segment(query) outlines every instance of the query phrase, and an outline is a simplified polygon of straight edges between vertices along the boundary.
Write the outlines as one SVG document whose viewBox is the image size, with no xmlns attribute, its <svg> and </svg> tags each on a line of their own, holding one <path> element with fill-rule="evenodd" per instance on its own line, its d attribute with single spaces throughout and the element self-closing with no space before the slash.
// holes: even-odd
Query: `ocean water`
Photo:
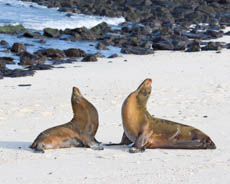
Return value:
<svg viewBox="0 0 230 184">
<path fill-rule="evenodd" d="M 74 14 L 70 17 L 64 12 L 60 12 L 55 8 L 48 8 L 29 2 L 24 2 L 17 0 L 0 0 L 0 26 L 7 25 L 15 25 L 22 24 L 24 27 L 33 31 L 40 31 L 47 27 L 52 28 L 61 29 L 63 30 L 67 28 L 73 29 L 74 28 L 85 27 L 90 28 L 100 23 L 105 22 L 110 25 L 114 28 L 119 28 L 119 24 L 126 20 L 122 17 L 114 18 L 95 16 L 91 16 L 80 14 Z M 11 48 L 14 42 L 19 42 L 27 45 L 26 47 L 28 52 L 33 53 L 39 49 L 46 48 L 55 48 L 63 50 L 70 48 L 79 48 L 83 50 L 89 54 L 100 53 L 104 56 L 107 57 L 115 53 L 120 54 L 120 48 L 109 46 L 107 50 L 98 50 L 94 47 L 97 45 L 97 41 L 93 42 L 85 41 L 75 41 L 77 42 L 68 41 L 52 38 L 46 39 L 46 44 L 41 44 L 39 41 L 40 39 L 21 37 L 18 35 L 0 34 L 0 40 L 4 40 L 8 42 Z M 19 61 L 19 57 L 10 52 L 9 53 L 3 52 L 6 48 L 0 46 L 0 57 L 5 56 L 13 57 L 16 64 L 14 65 L 7 65 L 7 68 L 11 69 L 20 68 L 24 68 L 16 63 L 20 62 Z"/>
<path fill-rule="evenodd" d="M 70 29 L 86 26 L 84 27 L 90 28 L 102 22 L 105 22 L 111 25 L 117 25 L 125 21 L 124 17 L 116 18 L 112 18 L 96 16 L 92 16 L 80 14 L 74 14 L 70 17 L 66 16 L 68 14 L 64 12 L 60 12 L 55 8 L 47 8 L 43 6 L 38 5 L 34 3 L 27 2 L 23 2 L 18 0 L 0 0 L 0 25 L 12 25 L 21 24 L 28 29 L 41 30 L 47 27 L 61 29 L 71 28 Z"/>
</svg>

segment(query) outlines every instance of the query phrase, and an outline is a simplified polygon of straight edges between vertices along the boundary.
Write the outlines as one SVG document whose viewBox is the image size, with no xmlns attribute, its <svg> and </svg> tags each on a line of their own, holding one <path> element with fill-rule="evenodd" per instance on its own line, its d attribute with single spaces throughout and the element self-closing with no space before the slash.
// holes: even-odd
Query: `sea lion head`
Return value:
<svg viewBox="0 0 230 184">
<path fill-rule="evenodd" d="M 73 87 L 73 89 L 72 96 L 77 97 L 82 96 L 81 92 L 80 91 L 77 87 Z"/>
<path fill-rule="evenodd" d="M 151 88 L 152 80 L 153 79 L 148 78 L 146 79 L 145 79 L 137 89 L 136 92 L 135 90 L 137 100 L 139 105 L 144 106 L 145 106 L 149 97 L 150 96 L 152 87 Z"/>
<path fill-rule="evenodd" d="M 79 111 L 81 111 L 83 107 L 82 105 L 84 100 L 84 98 L 81 93 L 79 89 L 77 87 L 73 87 L 71 100 L 73 112 L 75 115 L 79 113 Z"/>
</svg>

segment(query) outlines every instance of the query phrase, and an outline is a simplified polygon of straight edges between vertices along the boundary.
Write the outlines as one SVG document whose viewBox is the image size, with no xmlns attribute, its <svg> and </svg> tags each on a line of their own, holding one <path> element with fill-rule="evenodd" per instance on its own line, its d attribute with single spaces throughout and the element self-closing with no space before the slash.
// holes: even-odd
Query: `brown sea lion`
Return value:
<svg viewBox="0 0 230 184">
<path fill-rule="evenodd" d="M 75 87 L 73 87 L 72 97 L 71 100 L 73 112 L 73 117 L 71 121 L 65 124 L 50 128 L 40 133 L 33 143 L 30 147 L 36 152 L 40 152 L 44 153 L 45 148 L 46 149 L 67 148 L 72 147 L 89 147 L 96 150 L 103 150 L 102 145 L 95 139 L 95 135 L 97 131 L 98 127 L 98 113 L 95 107 L 87 100 L 83 97 L 79 89 Z"/>
<path fill-rule="evenodd" d="M 151 115 L 148 111 L 146 107 L 147 102 L 149 97 L 151 93 L 151 89 L 152 79 L 146 79 L 138 88 L 127 97 L 122 106 L 122 117 L 124 132 L 121 143 L 119 144 L 125 144 L 134 143 L 133 147 L 130 148 L 129 152 L 134 153 L 144 151 L 146 147 L 152 149 L 157 148 L 180 149 L 215 149 L 216 147 L 212 140 L 203 132 L 195 128 L 190 126 L 177 123 L 172 121 L 156 118 Z"/>
</svg>

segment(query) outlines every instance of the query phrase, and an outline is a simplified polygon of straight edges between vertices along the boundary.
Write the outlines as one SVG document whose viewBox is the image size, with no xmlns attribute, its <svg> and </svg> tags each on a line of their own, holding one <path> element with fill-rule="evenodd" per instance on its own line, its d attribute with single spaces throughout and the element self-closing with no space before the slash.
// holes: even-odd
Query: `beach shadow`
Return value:
<svg viewBox="0 0 230 184">
<path fill-rule="evenodd" d="M 32 143 L 32 142 L 14 141 L 0 141 L 0 150 L 1 148 L 6 149 L 20 150 L 24 150 L 28 151 L 33 152 L 29 147 Z M 113 150 L 118 150 L 126 152 L 128 152 L 129 146 L 125 145 L 117 145 L 109 146 L 103 145 L 104 149 Z M 82 147 L 78 147 L 80 148 L 87 149 L 83 147 Z"/>
<path fill-rule="evenodd" d="M 8 149 L 21 150 L 31 151 L 32 150 L 28 147 L 31 145 L 31 142 L 14 141 L 0 141 L 0 148 Z"/>
<path fill-rule="evenodd" d="M 113 150 L 119 150 L 124 152 L 128 152 L 128 151 L 130 147 L 127 145 L 114 145 L 110 146 L 104 145 L 104 149 Z"/>
</svg>

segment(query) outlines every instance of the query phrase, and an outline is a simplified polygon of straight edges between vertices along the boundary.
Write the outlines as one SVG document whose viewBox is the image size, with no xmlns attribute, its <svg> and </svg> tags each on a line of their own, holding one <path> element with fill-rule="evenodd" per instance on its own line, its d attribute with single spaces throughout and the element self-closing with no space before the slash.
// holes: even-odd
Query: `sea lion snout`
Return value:
<svg viewBox="0 0 230 184">
<path fill-rule="evenodd" d="M 151 85 L 152 83 L 152 79 L 148 78 L 146 79 L 145 79 L 137 89 L 136 91 L 139 93 L 143 93 L 144 96 L 150 95 L 152 87 Z"/>
<path fill-rule="evenodd" d="M 150 78 L 148 78 L 144 80 L 144 84 L 146 87 L 151 86 L 152 82 L 152 79 Z"/>
<path fill-rule="evenodd" d="M 143 86 L 146 91 L 147 95 L 150 95 L 152 87 L 151 85 L 152 83 L 152 79 L 148 78 L 150 79 L 146 79 L 144 82 L 144 85 Z"/>
<path fill-rule="evenodd" d="M 82 95 L 80 91 L 77 87 L 73 87 L 73 95 L 79 96 L 83 96 Z"/>
</svg>

